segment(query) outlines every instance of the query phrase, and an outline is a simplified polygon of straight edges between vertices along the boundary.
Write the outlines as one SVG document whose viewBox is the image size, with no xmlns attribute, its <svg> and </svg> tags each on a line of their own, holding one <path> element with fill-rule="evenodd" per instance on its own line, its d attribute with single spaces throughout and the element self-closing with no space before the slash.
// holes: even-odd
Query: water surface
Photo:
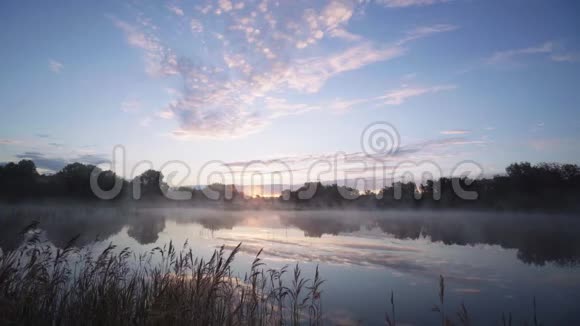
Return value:
<svg viewBox="0 0 580 326">
<path fill-rule="evenodd" d="M 62 207 L 30 206 L 25 207 L 3 207 L 0 219 L 0 248 L 4 251 L 17 248 L 22 240 L 19 232 L 33 220 L 39 221 L 43 239 L 60 248 L 78 234 L 77 246 L 92 246 L 97 251 L 112 242 L 120 247 L 129 247 L 138 252 L 149 251 L 170 241 L 181 245 L 187 240 L 199 256 L 207 257 L 221 245 L 231 248 L 241 242 L 241 251 L 234 265 L 235 270 L 244 273 L 259 250 L 263 248 L 262 257 L 270 269 L 299 263 L 306 276 L 312 275 L 317 264 L 325 280 L 322 297 L 324 312 L 331 323 L 383 324 L 385 311 L 390 310 L 388 299 L 392 290 L 395 295 L 398 321 L 402 324 L 435 325 L 440 319 L 430 310 L 438 300 L 438 277 L 444 275 L 446 282 L 446 310 L 451 315 L 463 301 L 472 317 L 480 325 L 499 324 L 502 312 L 513 314 L 515 321 L 531 321 L 533 297 L 537 299 L 539 319 L 549 324 L 580 324 L 580 220 L 574 216 L 508 213 L 403 211 L 237 211 L 182 208 L 176 209 Z"/>
</svg>

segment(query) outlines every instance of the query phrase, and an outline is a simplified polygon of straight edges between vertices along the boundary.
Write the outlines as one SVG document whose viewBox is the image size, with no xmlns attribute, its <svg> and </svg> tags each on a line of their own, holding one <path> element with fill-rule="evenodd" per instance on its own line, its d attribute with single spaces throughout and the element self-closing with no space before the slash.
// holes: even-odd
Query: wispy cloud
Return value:
<svg viewBox="0 0 580 326">
<path fill-rule="evenodd" d="M 162 119 L 169 120 L 174 118 L 175 116 L 173 112 L 169 110 L 165 110 L 167 111 L 161 111 L 157 113 L 157 116 L 161 118 Z"/>
<path fill-rule="evenodd" d="M 389 8 L 401 8 L 419 6 L 426 6 L 448 2 L 451 0 L 376 0 L 377 3 L 385 6 Z"/>
<path fill-rule="evenodd" d="M 387 91 L 386 95 L 382 95 L 365 98 L 345 99 L 339 98 L 321 105 L 325 107 L 338 112 L 342 112 L 350 110 L 356 107 L 368 106 L 373 107 L 380 107 L 386 105 L 398 105 L 404 103 L 407 99 L 424 95 L 431 93 L 436 93 L 455 89 L 458 86 L 452 85 L 436 85 L 438 86 L 422 87 L 416 87 L 404 86 L 400 88 Z"/>
<path fill-rule="evenodd" d="M 552 53 L 554 47 L 552 42 L 546 42 L 536 46 L 524 48 L 499 51 L 493 54 L 487 61 L 492 64 L 508 61 L 516 57 L 521 56 L 539 54 L 543 54 Z"/>
<path fill-rule="evenodd" d="M 140 27 L 128 23 L 113 16 L 109 16 L 115 25 L 125 33 L 129 45 L 144 50 L 146 66 L 146 70 L 149 74 L 154 76 L 173 75 L 177 74 L 177 64 L 178 66 L 177 56 L 168 48 L 162 45 L 160 39 L 155 34 L 156 26 L 148 21 L 140 21 Z"/>
<path fill-rule="evenodd" d="M 391 60 L 404 54 L 405 49 L 398 47 L 379 47 L 369 43 L 365 43 L 347 49 L 339 53 L 325 56 L 306 59 L 296 61 L 293 67 L 286 74 L 287 79 L 283 81 L 289 88 L 310 93 L 314 93 L 320 90 L 327 80 L 339 74 L 349 71 L 356 70 L 369 64 Z"/>
<path fill-rule="evenodd" d="M 548 41 L 538 45 L 525 48 L 522 48 L 506 50 L 496 52 L 485 61 L 490 64 L 496 64 L 514 61 L 515 58 L 519 57 L 537 55 L 543 56 L 552 61 L 557 62 L 576 62 L 580 61 L 580 53 L 574 52 L 566 52 L 562 45 L 552 41 Z"/>
<path fill-rule="evenodd" d="M 447 135 L 461 135 L 468 134 L 472 131 L 464 129 L 463 129 L 453 129 L 449 130 L 444 130 L 440 132 L 440 134 Z"/>
<path fill-rule="evenodd" d="M 123 101 L 121 104 L 121 110 L 124 112 L 129 113 L 133 113 L 139 111 L 141 108 L 141 103 L 139 100 L 135 99 L 130 99 Z"/>
<path fill-rule="evenodd" d="M 286 115 L 301 114 L 313 110 L 321 108 L 315 105 L 311 105 L 302 103 L 289 103 L 285 98 L 265 97 L 264 102 L 265 106 L 270 110 L 274 112 L 274 115 Z"/>
<path fill-rule="evenodd" d="M 559 62 L 580 62 L 580 53 L 564 53 L 562 54 L 553 54 L 551 57 L 552 61 Z"/>
<path fill-rule="evenodd" d="M 453 90 L 458 87 L 454 85 L 437 85 L 439 86 L 423 87 L 403 87 L 396 89 L 388 91 L 387 94 L 379 98 L 383 99 L 385 104 L 390 105 L 399 105 L 403 103 L 410 98 L 417 97 L 422 95 L 436 93 Z"/>
<path fill-rule="evenodd" d="M 228 0 L 219 0 L 218 3 L 219 7 L 219 11 L 215 12 L 218 13 L 231 11 L 234 7 L 232 1 Z"/>
<path fill-rule="evenodd" d="M 57 73 L 59 73 L 64 69 L 64 65 L 60 62 L 53 59 L 50 59 L 49 62 L 49 68 L 52 72 Z"/>
<path fill-rule="evenodd" d="M 303 18 L 307 28 L 302 30 L 299 34 L 305 35 L 296 43 L 296 47 L 303 48 L 316 43 L 324 37 L 325 33 L 339 37 L 349 38 L 352 39 L 357 37 L 344 29 L 344 27 L 349 21 L 353 15 L 354 11 L 354 3 L 350 1 L 338 1 L 330 1 L 319 13 L 312 9 L 307 9 L 304 11 Z"/>
<path fill-rule="evenodd" d="M 344 29 L 340 28 L 332 29 L 329 33 L 330 36 L 334 38 L 338 38 L 353 42 L 362 40 L 362 36 L 355 34 L 352 33 Z"/>
<path fill-rule="evenodd" d="M 416 40 L 430 36 L 436 34 L 448 32 L 456 30 L 460 27 L 448 24 L 435 24 L 437 25 L 421 26 L 417 27 L 410 30 L 406 32 L 406 36 L 399 41 L 398 43 L 402 45 L 403 44 L 411 41 Z"/>
<path fill-rule="evenodd" d="M 192 33 L 197 34 L 195 33 L 200 33 L 204 31 L 203 24 L 197 19 L 191 19 L 190 22 L 190 28 L 192 32 Z"/>
<path fill-rule="evenodd" d="M 201 6 L 190 12 L 183 10 L 183 22 L 190 22 L 191 31 L 204 39 L 196 53 L 184 55 L 176 53 L 169 40 L 163 40 L 154 22 L 141 14 L 133 24 L 115 17 L 108 17 L 124 33 L 129 45 L 143 50 L 146 71 L 155 77 L 178 75 L 183 81 L 184 87 L 146 123 L 151 124 L 157 119 L 174 119 L 180 126 L 169 135 L 176 138 L 187 139 L 199 137 L 226 138 L 238 137 L 258 132 L 268 125 L 275 119 L 291 114 L 302 114 L 322 107 L 323 100 L 309 98 L 300 104 L 289 100 L 290 95 L 298 93 L 307 97 L 311 94 L 318 94 L 331 79 L 373 64 L 383 63 L 405 55 L 408 50 L 405 46 L 411 41 L 456 29 L 455 26 L 443 24 L 416 28 L 403 34 L 400 40 L 388 43 L 376 43 L 348 31 L 348 25 L 361 2 L 346 0 L 332 0 L 319 7 L 314 7 L 306 3 L 290 3 L 263 1 L 253 4 L 222 1 Z M 341 46 L 332 52 L 320 55 L 322 47 L 314 51 L 309 50 L 332 38 Z M 223 25 L 218 29 L 205 22 L 214 18 L 219 15 Z M 354 101 L 349 104 L 336 102 L 331 109 L 346 108 L 364 101 Z M 425 92 L 436 92 L 440 89 L 432 89 Z"/>
<path fill-rule="evenodd" d="M 384 161 L 377 163 L 377 158 L 369 156 L 362 152 L 353 152 L 327 153 L 292 155 L 268 158 L 260 161 L 258 166 L 255 161 L 239 161 L 226 163 L 222 172 L 232 174 L 235 180 L 241 184 L 249 180 L 242 180 L 247 172 L 256 173 L 261 173 L 266 180 L 275 172 L 291 172 L 296 185 L 309 181 L 338 182 L 334 179 L 338 175 L 348 175 L 352 180 L 363 179 L 370 182 L 367 186 L 380 183 L 380 178 L 401 177 L 397 173 L 398 166 L 412 162 L 436 162 L 441 168 L 443 173 L 453 167 L 456 158 L 476 147 L 485 146 L 489 143 L 484 140 L 461 137 L 451 137 L 442 139 L 436 139 L 404 145 L 398 148 L 396 152 L 384 155 Z M 330 162 L 336 170 L 332 173 L 325 172 L 326 166 L 324 162 Z"/>
<path fill-rule="evenodd" d="M 0 137 L 0 145 L 14 145 L 22 143 L 20 142 L 22 141 L 10 139 L 1 139 Z"/>
<path fill-rule="evenodd" d="M 326 105 L 331 109 L 340 112 L 348 111 L 349 110 L 355 107 L 365 104 L 369 103 L 374 102 L 378 99 L 374 98 L 361 98 L 359 99 L 352 99 L 348 100 L 344 99 L 336 99 L 328 104 Z"/>
<path fill-rule="evenodd" d="M 59 157 L 50 156 L 43 153 L 31 151 L 30 152 L 26 152 L 16 155 L 16 158 L 21 159 L 28 159 L 34 161 L 34 162 L 38 168 L 53 171 L 58 171 L 66 165 L 71 163 L 76 162 L 87 164 L 98 165 L 111 161 L 102 155 L 92 154 L 85 154 L 73 156 L 69 158 Z"/>
<path fill-rule="evenodd" d="M 183 16 L 184 14 L 184 12 L 181 8 L 174 4 L 169 4 L 165 7 L 174 14 L 178 16 Z"/>
</svg>

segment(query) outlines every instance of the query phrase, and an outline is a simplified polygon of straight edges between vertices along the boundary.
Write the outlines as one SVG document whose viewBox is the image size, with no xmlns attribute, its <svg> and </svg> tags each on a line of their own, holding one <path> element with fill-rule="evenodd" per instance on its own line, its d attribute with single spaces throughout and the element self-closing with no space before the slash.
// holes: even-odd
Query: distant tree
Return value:
<svg viewBox="0 0 580 326">
<path fill-rule="evenodd" d="M 511 164 L 505 169 L 508 176 L 512 178 L 520 178 L 526 176 L 530 176 L 532 173 L 532 169 L 533 171 L 531 164 L 528 162 L 523 162 L 519 163 L 513 163 Z"/>
<path fill-rule="evenodd" d="M 28 197 L 36 194 L 37 190 L 35 186 L 36 179 L 38 175 L 34 162 L 29 160 L 22 160 L 17 163 L 9 163 L 2 167 L 0 171 L 0 193 L 1 193 L 9 197 Z"/>
<path fill-rule="evenodd" d="M 35 165 L 33 161 L 29 160 L 21 160 L 16 164 L 12 163 L 8 163 L 4 168 L 7 173 L 15 177 L 34 177 L 39 176 Z"/>
<path fill-rule="evenodd" d="M 91 173 L 96 167 L 92 165 L 85 165 L 81 163 L 73 163 L 66 166 L 60 171 L 55 176 L 60 179 L 59 181 L 63 183 L 65 187 L 67 193 L 72 196 L 83 197 L 89 197 L 93 195 L 90 186 L 90 177 Z"/>
<path fill-rule="evenodd" d="M 228 203 L 232 203 L 235 201 L 241 201 L 244 197 L 244 193 L 238 190 L 236 186 L 232 184 L 226 185 L 219 183 L 214 183 L 207 186 L 201 190 L 194 193 L 194 198 L 204 200 L 213 200 L 222 201 Z"/>
<path fill-rule="evenodd" d="M 140 189 L 141 198 L 163 197 L 163 195 L 167 190 L 169 188 L 167 184 L 163 181 L 164 177 L 162 173 L 158 171 L 150 169 L 146 171 L 132 181 L 135 188 L 135 182 Z"/>
</svg>

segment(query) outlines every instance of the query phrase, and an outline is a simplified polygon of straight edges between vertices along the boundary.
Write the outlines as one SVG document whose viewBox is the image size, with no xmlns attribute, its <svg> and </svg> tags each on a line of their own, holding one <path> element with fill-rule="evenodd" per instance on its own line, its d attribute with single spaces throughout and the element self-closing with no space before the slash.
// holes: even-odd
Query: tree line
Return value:
<svg viewBox="0 0 580 326">
<path fill-rule="evenodd" d="M 376 192 L 367 191 L 363 192 L 353 188 L 336 184 L 308 183 L 296 190 L 286 190 L 277 198 L 249 198 L 234 185 L 212 184 L 203 188 L 195 187 L 181 187 L 175 190 L 190 193 L 190 198 L 187 202 L 202 204 L 212 204 L 221 203 L 239 207 L 260 207 L 268 205 L 282 208 L 287 207 L 308 209 L 313 208 L 461 208 L 508 210 L 512 209 L 577 210 L 580 196 L 580 166 L 573 164 L 541 163 L 536 164 L 523 162 L 510 164 L 505 170 L 505 174 L 479 179 L 455 178 L 442 178 L 418 184 L 411 181 L 393 183 Z M 93 200 L 98 199 L 91 189 L 90 183 L 91 173 L 98 167 L 79 163 L 69 164 L 55 174 L 49 175 L 39 174 L 33 161 L 22 160 L 17 163 L 9 163 L 0 167 L 0 199 L 4 201 L 63 198 L 78 200 Z M 164 194 L 171 189 L 164 181 L 164 176 L 160 171 L 148 170 L 132 180 L 124 180 L 113 172 L 96 170 L 101 172 L 97 180 L 99 187 L 104 190 L 112 189 L 117 182 L 122 185 L 120 192 L 113 201 L 123 200 L 144 202 L 169 201 Z M 471 193 L 469 199 L 456 190 Z M 135 198 L 134 189 L 139 189 L 139 196 Z"/>
</svg>

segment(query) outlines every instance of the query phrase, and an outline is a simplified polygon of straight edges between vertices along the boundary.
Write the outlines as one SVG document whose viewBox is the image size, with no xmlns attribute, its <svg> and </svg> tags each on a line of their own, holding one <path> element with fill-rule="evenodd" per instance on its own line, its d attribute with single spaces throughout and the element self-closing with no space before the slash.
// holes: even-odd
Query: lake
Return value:
<svg viewBox="0 0 580 326">
<path fill-rule="evenodd" d="M 437 313 L 430 311 L 439 301 L 439 275 L 445 278 L 445 310 L 453 316 L 463 302 L 472 318 L 480 325 L 500 324 L 502 313 L 512 313 L 515 324 L 533 319 L 533 298 L 536 297 L 538 319 L 548 325 L 580 325 L 580 220 L 577 216 L 534 214 L 443 211 L 343 211 L 339 210 L 293 211 L 242 211 L 182 208 L 109 208 L 52 206 L 5 206 L 0 217 L 0 247 L 3 252 L 17 248 L 23 239 L 20 233 L 31 221 L 38 220 L 42 238 L 57 247 L 61 247 L 78 234 L 77 246 L 90 246 L 99 251 L 112 242 L 120 248 L 129 247 L 137 252 L 145 252 L 173 241 L 178 246 L 187 241 L 199 257 L 209 257 L 213 251 L 223 245 L 229 250 L 242 242 L 242 246 L 233 266 L 241 274 L 247 271 L 256 254 L 263 248 L 261 256 L 269 269 L 299 263 L 305 276 L 312 277 L 317 264 L 324 280 L 322 296 L 323 311 L 328 324 L 384 324 L 385 312 L 390 311 L 390 294 L 394 293 L 398 325 L 439 325 L 440 321 Z"/>
</svg>

